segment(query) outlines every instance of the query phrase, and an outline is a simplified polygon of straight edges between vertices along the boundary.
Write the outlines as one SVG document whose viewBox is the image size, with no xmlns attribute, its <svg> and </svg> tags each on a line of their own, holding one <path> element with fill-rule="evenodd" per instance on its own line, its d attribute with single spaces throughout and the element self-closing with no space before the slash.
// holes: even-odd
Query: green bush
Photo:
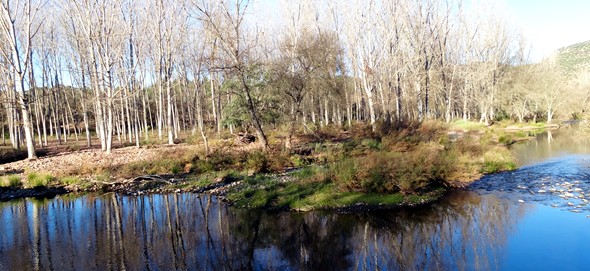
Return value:
<svg viewBox="0 0 590 271">
<path fill-rule="evenodd" d="M 232 154 L 226 151 L 216 151 L 212 153 L 206 158 L 207 162 L 211 164 L 213 168 L 213 170 L 218 171 L 225 170 L 240 163 L 240 160 L 244 157 L 240 155 L 242 154 L 236 155 L 237 154 Z"/>
<path fill-rule="evenodd" d="M 376 166 L 368 169 L 367 176 L 361 180 L 361 186 L 363 189 L 363 191 L 370 192 L 380 192 L 384 190 L 389 190 L 386 187 L 386 183 L 389 179 L 387 170 L 383 167 Z"/>
<path fill-rule="evenodd" d="M 436 143 L 421 143 L 414 147 L 412 152 L 390 152 L 384 151 L 372 152 L 364 156 L 348 158 L 333 164 L 330 168 L 332 179 L 341 191 L 373 193 L 393 193 L 400 192 L 408 194 L 420 191 L 431 185 L 442 185 L 458 169 L 456 163 L 458 156 L 456 149 L 447 149 Z"/>
<path fill-rule="evenodd" d="M 498 140 L 500 142 L 498 143 L 506 144 L 510 144 L 514 141 L 513 140 L 511 135 L 504 135 L 500 136 Z"/>
<path fill-rule="evenodd" d="M 170 172 L 173 174 L 179 174 L 181 171 L 182 170 L 180 165 L 178 163 L 174 163 L 174 165 L 173 163 L 170 169 Z"/>
<path fill-rule="evenodd" d="M 14 189 L 21 188 L 23 184 L 22 183 L 21 177 L 17 175 L 11 175 L 7 177 L 8 181 L 8 186 Z"/>
<path fill-rule="evenodd" d="M 1 179 L 0 180 L 0 187 L 8 187 L 14 189 L 16 189 L 22 187 L 22 183 L 21 178 L 17 175 L 10 175 L 6 177 Z"/>
<path fill-rule="evenodd" d="M 285 168 L 293 166 L 295 164 L 292 160 L 292 158 L 289 154 L 288 152 L 277 151 L 273 152 L 271 150 L 266 156 L 268 160 L 267 164 L 268 168 L 267 170 L 273 172 L 279 172 L 284 170 Z M 301 164 L 305 164 L 310 160 L 303 157 L 302 156 L 300 162 Z"/>
<path fill-rule="evenodd" d="M 332 179 L 342 191 L 357 191 L 361 189 L 361 185 L 358 182 L 356 178 L 357 170 L 357 162 L 355 158 L 346 158 L 331 165 L 329 170 Z"/>
<path fill-rule="evenodd" d="M 49 174 L 45 174 L 41 176 L 43 177 L 42 178 L 46 181 L 47 184 L 51 184 L 56 182 L 58 179 L 55 177 Z"/>
<path fill-rule="evenodd" d="M 29 184 L 29 186 L 34 188 L 39 187 L 44 187 L 49 185 L 56 180 L 56 178 L 48 174 L 44 174 L 40 175 L 37 173 L 32 172 L 34 173 L 29 173 L 27 176 L 27 180 Z"/>
<path fill-rule="evenodd" d="M 268 159 L 266 156 L 266 154 L 260 151 L 256 151 L 248 154 L 246 162 L 246 168 L 249 170 L 254 171 L 254 173 L 265 172 L 268 170 L 269 162 L 268 164 Z"/>
<path fill-rule="evenodd" d="M 203 160 L 198 160 L 195 164 L 196 169 L 197 173 L 205 173 L 210 172 L 215 170 L 214 166 L 211 162 Z"/>
</svg>

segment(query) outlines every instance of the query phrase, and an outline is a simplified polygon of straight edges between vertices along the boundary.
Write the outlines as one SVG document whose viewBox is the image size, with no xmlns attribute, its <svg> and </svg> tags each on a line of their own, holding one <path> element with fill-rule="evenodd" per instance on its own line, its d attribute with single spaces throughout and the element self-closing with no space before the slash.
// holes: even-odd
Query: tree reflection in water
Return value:
<svg viewBox="0 0 590 271">
<path fill-rule="evenodd" d="M 42 201 L 22 200 L 0 204 L 0 269 L 5 270 L 184 270 L 189 269 L 199 270 L 292 269 L 297 270 L 396 269 L 408 270 L 423 269 L 495 269 L 508 235 L 525 210 L 523 205 L 510 204 L 490 195 L 481 196 L 471 192 L 461 191 L 451 195 L 441 202 L 427 207 L 361 214 L 309 213 L 270 213 L 233 209 L 210 197 L 198 197 L 193 194 L 156 195 L 139 197 L 124 197 L 113 194 L 100 196 L 68 197 Z"/>
</svg>

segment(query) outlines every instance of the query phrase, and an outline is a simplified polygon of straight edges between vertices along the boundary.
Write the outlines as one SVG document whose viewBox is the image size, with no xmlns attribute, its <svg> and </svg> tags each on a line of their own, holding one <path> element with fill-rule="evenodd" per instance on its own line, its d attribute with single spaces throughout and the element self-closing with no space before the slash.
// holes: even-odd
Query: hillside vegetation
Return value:
<svg viewBox="0 0 590 271">
<path fill-rule="evenodd" d="M 561 69 L 567 73 L 574 73 L 587 70 L 590 68 L 590 41 L 586 41 L 579 43 L 575 44 L 559 49 L 555 54 L 555 58 Z"/>
</svg>

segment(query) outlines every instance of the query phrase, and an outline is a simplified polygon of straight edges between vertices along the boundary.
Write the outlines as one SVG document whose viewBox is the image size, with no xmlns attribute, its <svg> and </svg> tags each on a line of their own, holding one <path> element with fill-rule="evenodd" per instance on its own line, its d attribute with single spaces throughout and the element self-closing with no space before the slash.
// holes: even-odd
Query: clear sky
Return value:
<svg viewBox="0 0 590 271">
<path fill-rule="evenodd" d="M 548 56 L 557 49 L 573 44 L 590 40 L 590 0 L 505 0 L 506 6 L 512 14 L 513 19 L 521 28 L 532 47 L 530 56 L 532 61 L 537 61 L 544 57 Z"/>
</svg>

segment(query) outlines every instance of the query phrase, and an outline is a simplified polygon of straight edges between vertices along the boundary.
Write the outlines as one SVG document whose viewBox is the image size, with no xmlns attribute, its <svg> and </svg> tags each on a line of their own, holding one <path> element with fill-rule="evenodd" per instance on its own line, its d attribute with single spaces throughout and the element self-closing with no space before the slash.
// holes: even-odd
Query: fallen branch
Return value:
<svg viewBox="0 0 590 271">
<path fill-rule="evenodd" d="M 98 183 L 108 185 L 119 185 L 129 183 L 138 183 L 144 181 L 148 181 L 163 182 L 168 184 L 172 184 L 174 183 L 158 175 L 143 175 L 141 176 L 135 177 L 134 179 L 130 180 L 117 181 L 113 182 L 109 182 L 94 180 L 90 180 L 90 182 L 94 183 Z"/>
<path fill-rule="evenodd" d="M 139 176 L 130 181 L 132 182 L 149 181 L 164 182 L 170 184 L 174 183 L 158 175 L 142 175 L 144 176 Z"/>
</svg>

